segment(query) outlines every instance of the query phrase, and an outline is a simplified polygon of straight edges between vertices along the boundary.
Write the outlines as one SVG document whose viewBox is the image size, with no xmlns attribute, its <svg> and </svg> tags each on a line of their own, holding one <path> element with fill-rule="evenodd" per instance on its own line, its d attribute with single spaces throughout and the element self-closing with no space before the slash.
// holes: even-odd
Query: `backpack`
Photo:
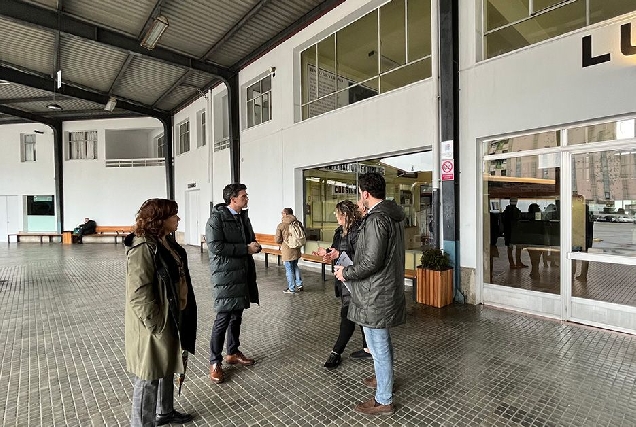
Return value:
<svg viewBox="0 0 636 427">
<path fill-rule="evenodd" d="M 301 222 L 297 220 L 290 222 L 288 230 L 288 235 L 286 243 L 288 247 L 293 249 L 302 247 L 306 242 L 306 236 L 305 231 Z"/>
</svg>

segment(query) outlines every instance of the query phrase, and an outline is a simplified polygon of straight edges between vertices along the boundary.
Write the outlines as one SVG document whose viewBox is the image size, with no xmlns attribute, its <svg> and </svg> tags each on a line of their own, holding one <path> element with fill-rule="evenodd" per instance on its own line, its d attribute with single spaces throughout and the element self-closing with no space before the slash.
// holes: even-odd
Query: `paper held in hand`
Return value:
<svg viewBox="0 0 636 427">
<path fill-rule="evenodd" d="M 348 266 L 353 265 L 353 262 L 349 257 L 345 251 L 342 251 L 339 257 L 336 262 L 336 265 L 342 266 L 343 268 Z M 341 282 L 346 286 L 349 291 L 350 292 L 352 291 L 351 290 L 346 282 Z"/>
</svg>

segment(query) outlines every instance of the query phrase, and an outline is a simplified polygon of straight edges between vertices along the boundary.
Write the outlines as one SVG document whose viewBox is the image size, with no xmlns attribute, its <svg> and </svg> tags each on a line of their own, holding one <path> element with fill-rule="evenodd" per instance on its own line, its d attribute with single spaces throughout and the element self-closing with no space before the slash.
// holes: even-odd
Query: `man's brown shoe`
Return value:
<svg viewBox="0 0 636 427">
<path fill-rule="evenodd" d="M 226 363 L 233 365 L 235 364 L 239 364 L 245 366 L 250 366 L 255 364 L 255 360 L 254 359 L 250 359 L 245 356 L 239 351 L 239 352 L 230 355 L 226 355 L 225 358 Z"/>
<path fill-rule="evenodd" d="M 224 373 L 221 366 L 221 363 L 215 363 L 210 366 L 210 378 L 214 383 L 219 384 L 223 382 L 224 380 Z"/>
<path fill-rule="evenodd" d="M 394 404 L 382 405 L 377 402 L 375 398 L 371 398 L 371 399 L 365 402 L 356 405 L 354 409 L 356 412 L 368 415 L 392 415 L 394 412 Z"/>
</svg>

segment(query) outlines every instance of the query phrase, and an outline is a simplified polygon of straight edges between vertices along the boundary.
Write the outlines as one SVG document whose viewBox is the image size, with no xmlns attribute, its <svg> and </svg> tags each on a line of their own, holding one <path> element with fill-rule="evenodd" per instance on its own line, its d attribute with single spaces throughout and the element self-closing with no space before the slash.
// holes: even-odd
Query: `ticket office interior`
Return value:
<svg viewBox="0 0 636 427">
<path fill-rule="evenodd" d="M 331 245 L 335 230 L 338 226 L 335 214 L 335 205 L 344 199 L 356 202 L 359 198 L 357 180 L 359 175 L 366 172 L 379 172 L 386 178 L 386 198 L 397 202 L 404 210 L 406 215 L 405 230 L 406 268 L 415 268 L 419 263 L 421 249 L 432 242 L 432 170 L 432 155 L 431 150 L 403 155 L 329 165 L 303 170 L 304 190 L 304 220 L 308 241 L 304 251 L 310 252 L 319 246 L 327 247 Z"/>
</svg>

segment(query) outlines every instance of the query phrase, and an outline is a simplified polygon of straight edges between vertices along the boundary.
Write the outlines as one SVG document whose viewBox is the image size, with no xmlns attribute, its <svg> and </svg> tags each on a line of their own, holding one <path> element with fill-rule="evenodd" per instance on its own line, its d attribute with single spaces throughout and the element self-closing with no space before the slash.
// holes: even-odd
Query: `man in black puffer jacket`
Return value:
<svg viewBox="0 0 636 427">
<path fill-rule="evenodd" d="M 404 228 L 405 215 L 403 209 L 392 200 L 385 200 L 386 184 L 381 174 L 372 172 L 361 175 L 358 180 L 360 196 L 368 212 L 362 221 L 358 236 L 353 264 L 347 267 L 336 267 L 335 274 L 337 279 L 347 283 L 351 293 L 351 302 L 349 306 L 348 317 L 351 321 L 362 325 L 368 346 L 373 357 L 376 376 L 365 379 L 363 383 L 369 387 L 376 388 L 375 397 L 356 406 L 355 411 L 370 415 L 391 414 L 395 411 L 392 400 L 393 380 L 393 349 L 389 328 L 403 324 L 406 318 L 404 287 L 404 265 L 405 261 Z"/>
<path fill-rule="evenodd" d="M 253 255 L 262 249 L 256 238 L 245 208 L 249 202 L 245 184 L 234 183 L 226 186 L 223 191 L 224 204 L 215 206 L 206 226 L 206 240 L 209 250 L 211 279 L 214 290 L 216 318 L 213 327 L 210 344 L 211 351 L 210 362 L 210 379 L 218 384 L 224 381 L 224 374 L 222 368 L 222 352 L 226 332 L 228 332 L 227 353 L 225 360 L 228 364 L 237 364 L 245 366 L 253 365 L 255 361 L 244 356 L 239 350 L 239 338 L 243 310 L 250 307 L 250 303 L 258 303 L 259 299 Z"/>
</svg>

